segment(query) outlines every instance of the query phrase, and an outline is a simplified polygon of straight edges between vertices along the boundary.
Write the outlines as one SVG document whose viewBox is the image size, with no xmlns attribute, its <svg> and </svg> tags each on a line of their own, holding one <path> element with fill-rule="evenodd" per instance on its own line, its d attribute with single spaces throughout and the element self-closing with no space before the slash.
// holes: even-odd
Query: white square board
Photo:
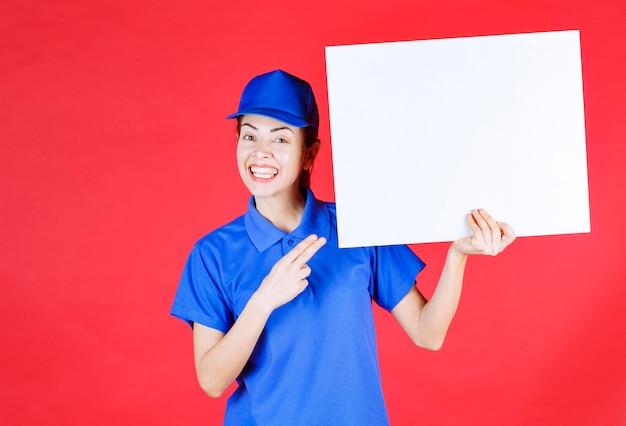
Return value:
<svg viewBox="0 0 626 426">
<path fill-rule="evenodd" d="M 590 232 L 580 45 L 579 31 L 550 32 L 326 47 L 326 58 L 333 160 L 340 247 L 451 241 L 470 234 L 464 216 L 473 208 L 484 207 L 497 219 L 511 224 L 519 237 Z"/>
</svg>

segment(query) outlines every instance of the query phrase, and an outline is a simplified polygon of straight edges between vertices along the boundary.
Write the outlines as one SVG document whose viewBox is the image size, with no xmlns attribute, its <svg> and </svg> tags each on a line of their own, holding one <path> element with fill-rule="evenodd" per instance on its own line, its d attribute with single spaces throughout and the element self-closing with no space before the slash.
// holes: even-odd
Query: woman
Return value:
<svg viewBox="0 0 626 426">
<path fill-rule="evenodd" d="M 458 305 L 466 260 L 469 254 L 497 255 L 516 239 L 511 226 L 494 221 L 484 210 L 475 210 L 466 217 L 474 235 L 452 242 L 439 282 L 429 302 L 416 290 L 415 277 L 425 264 L 406 246 L 396 246 L 338 249 L 335 204 L 318 201 L 308 187 L 310 171 L 321 144 L 317 138 L 319 115 L 310 84 L 279 69 L 253 78 L 244 90 L 238 111 L 227 118 L 237 118 L 237 163 L 242 180 L 252 194 L 246 214 L 203 237 L 193 248 L 183 273 L 171 313 L 192 324 L 195 362 L 199 384 L 209 396 L 219 397 L 235 379 L 239 386 L 228 401 L 224 425 L 386 425 L 388 421 L 380 379 L 371 300 L 390 311 L 416 345 L 433 351 L 440 348 Z"/>
</svg>

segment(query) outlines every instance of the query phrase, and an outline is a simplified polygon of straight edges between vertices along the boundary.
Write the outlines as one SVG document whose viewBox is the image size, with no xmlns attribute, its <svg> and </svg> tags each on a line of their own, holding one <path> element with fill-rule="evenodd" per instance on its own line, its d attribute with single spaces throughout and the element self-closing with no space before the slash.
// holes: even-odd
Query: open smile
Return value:
<svg viewBox="0 0 626 426">
<path fill-rule="evenodd" d="M 249 168 L 249 169 L 253 177 L 264 180 L 271 179 L 278 173 L 278 170 L 274 168 L 270 167 L 259 167 L 253 166 Z"/>
</svg>

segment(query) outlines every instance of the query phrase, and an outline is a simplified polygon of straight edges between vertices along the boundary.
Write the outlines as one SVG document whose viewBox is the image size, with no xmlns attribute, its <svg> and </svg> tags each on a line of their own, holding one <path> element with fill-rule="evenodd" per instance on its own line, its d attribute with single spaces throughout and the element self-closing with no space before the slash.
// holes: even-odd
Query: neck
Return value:
<svg viewBox="0 0 626 426">
<path fill-rule="evenodd" d="M 289 233 L 298 227 L 301 221 L 305 204 L 305 199 L 302 195 L 297 187 L 287 195 L 281 197 L 277 196 L 266 198 L 255 198 L 255 203 L 257 211 L 279 229 Z"/>
</svg>

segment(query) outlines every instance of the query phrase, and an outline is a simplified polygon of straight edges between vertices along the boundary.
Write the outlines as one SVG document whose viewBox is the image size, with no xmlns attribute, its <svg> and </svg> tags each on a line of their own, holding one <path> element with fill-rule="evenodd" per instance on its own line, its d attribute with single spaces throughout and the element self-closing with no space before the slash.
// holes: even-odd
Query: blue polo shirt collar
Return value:
<svg viewBox="0 0 626 426">
<path fill-rule="evenodd" d="M 248 205 L 248 209 L 244 217 L 245 224 L 248 235 L 255 246 L 261 253 L 287 236 L 291 235 L 299 239 L 303 239 L 312 234 L 325 237 L 328 241 L 330 234 L 330 214 L 325 203 L 316 199 L 311 190 L 307 189 L 305 206 L 300 224 L 290 235 L 282 230 L 276 227 L 258 212 L 255 206 L 253 195 L 249 200 Z"/>
</svg>

